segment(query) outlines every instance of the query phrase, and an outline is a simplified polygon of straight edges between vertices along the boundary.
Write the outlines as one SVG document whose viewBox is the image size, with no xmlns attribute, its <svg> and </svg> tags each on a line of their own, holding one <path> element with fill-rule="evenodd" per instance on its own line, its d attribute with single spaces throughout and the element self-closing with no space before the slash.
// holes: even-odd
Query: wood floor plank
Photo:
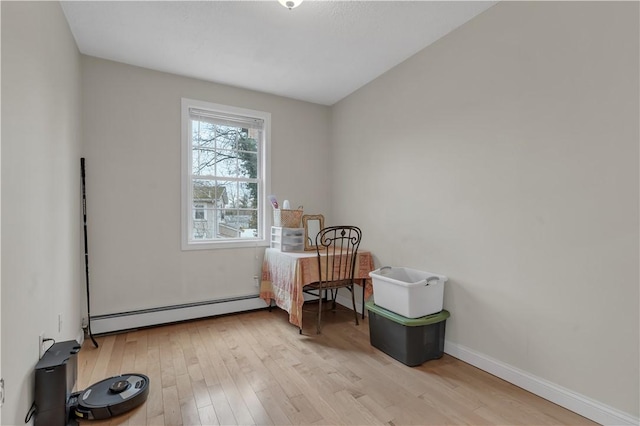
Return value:
<svg viewBox="0 0 640 426">
<path fill-rule="evenodd" d="M 131 411 L 129 419 L 129 425 L 134 426 L 143 426 L 147 424 L 147 410 L 144 405 L 138 407 Z"/>
<path fill-rule="evenodd" d="M 183 374 L 176 377 L 176 389 L 177 387 L 179 401 L 181 402 L 185 400 L 194 399 L 190 376 L 187 374 Z"/>
<path fill-rule="evenodd" d="M 274 424 L 279 425 L 301 424 L 301 422 L 293 421 L 287 414 L 287 412 L 293 412 L 297 411 L 288 403 L 288 398 L 281 393 L 274 392 L 272 389 L 267 388 L 256 392 L 256 395 L 265 409 L 268 413 Z"/>
<path fill-rule="evenodd" d="M 117 416 L 109 420 L 109 426 L 129 426 L 130 415 L 129 413 L 118 416 Z"/>
<path fill-rule="evenodd" d="M 198 409 L 200 424 L 203 426 L 216 426 L 220 424 L 218 420 L 214 409 L 212 405 L 207 405 L 209 406 L 202 407 Z"/>
<path fill-rule="evenodd" d="M 461 396 L 456 396 L 451 394 L 447 394 L 443 389 L 432 389 L 419 397 L 417 397 L 430 406 L 432 410 L 435 410 L 450 419 L 456 424 L 467 423 L 478 425 L 487 424 L 487 420 L 474 411 L 480 407 L 476 404 Z"/>
<path fill-rule="evenodd" d="M 197 407 L 201 408 L 212 405 L 211 399 L 209 393 L 207 385 L 204 379 L 197 381 L 191 381 L 191 385 L 194 398 Z"/>
<path fill-rule="evenodd" d="M 100 344 L 98 356 L 89 380 L 86 382 L 90 385 L 108 377 L 107 372 L 107 368 L 110 362 L 111 355 L 115 343 L 116 337 L 112 335 L 104 338 Z"/>
<path fill-rule="evenodd" d="M 76 391 L 84 390 L 93 383 L 90 382 L 93 370 L 97 362 L 100 351 L 94 347 L 90 339 L 86 339 L 83 344 L 81 352 L 82 356 L 78 356 L 78 376 L 76 384 Z M 104 338 L 97 338 L 98 343 L 100 346 L 100 341 Z"/>
<path fill-rule="evenodd" d="M 136 344 L 135 361 L 133 371 L 137 373 L 147 374 L 148 350 L 148 336 L 149 334 L 146 330 L 138 332 L 136 336 Z"/>
<path fill-rule="evenodd" d="M 346 415 L 345 417 L 353 419 L 351 424 L 359 425 L 363 424 L 372 425 L 381 425 L 387 422 L 377 418 L 367 407 L 363 405 L 348 392 L 345 390 L 341 390 L 334 395 L 336 403 L 341 405 Z"/>
<path fill-rule="evenodd" d="M 117 375 L 121 371 L 122 365 L 122 361 L 124 356 L 124 352 L 126 344 L 126 334 L 121 334 L 114 336 L 115 340 L 108 363 L 105 370 L 105 378 L 108 377 Z"/>
<path fill-rule="evenodd" d="M 173 385 L 173 386 L 165 387 L 162 389 L 163 401 L 163 405 L 164 409 L 163 411 L 165 424 L 172 425 L 182 425 L 182 414 L 178 396 L 177 386 Z"/>
<path fill-rule="evenodd" d="M 214 341 L 214 345 L 217 350 L 211 354 L 212 362 L 216 368 L 216 372 L 218 376 L 219 386 L 222 390 L 226 398 L 227 403 L 233 413 L 234 418 L 241 424 L 254 424 L 254 421 L 247 406 L 241 396 L 229 371 L 237 371 L 238 369 L 233 358 L 229 353 L 221 334 L 225 330 L 224 326 L 211 328 L 210 332 Z"/>
<path fill-rule="evenodd" d="M 288 367 L 281 367 L 277 360 L 270 357 L 268 357 L 263 361 L 265 366 L 270 372 L 275 381 L 286 396 L 291 397 L 302 394 L 301 387 L 305 384 L 302 378 L 298 374 L 292 375 Z"/>
<path fill-rule="evenodd" d="M 306 408 L 306 411 L 301 411 L 305 418 L 313 418 L 314 413 L 320 413 L 322 417 L 321 421 L 325 424 L 344 424 L 345 421 L 340 412 L 334 408 L 333 399 L 330 395 L 327 397 L 322 393 L 312 389 L 304 389 L 303 395 L 295 397 L 291 399 L 297 409 L 301 409 Z M 301 400 L 306 405 L 300 405 Z"/>
<path fill-rule="evenodd" d="M 372 398 L 368 394 L 364 394 L 356 399 L 361 404 L 379 420 L 383 423 L 388 423 L 392 421 L 393 417 L 385 408 L 381 406 Z"/>
<path fill-rule="evenodd" d="M 253 389 L 244 375 L 241 372 L 232 376 L 235 384 L 255 423 L 261 425 L 275 424 L 271 418 Z"/>
<path fill-rule="evenodd" d="M 220 384 L 216 384 L 208 388 L 213 407 L 214 407 L 218 420 L 221 425 L 232 425 L 239 424 L 234 415 L 225 393 Z"/>
<path fill-rule="evenodd" d="M 138 342 L 134 340 L 125 342 L 125 347 L 123 353 L 122 362 L 119 374 L 129 374 L 134 372 L 135 368 L 135 362 Z"/>
<path fill-rule="evenodd" d="M 147 426 L 165 426 L 164 415 L 161 414 L 152 418 L 148 418 L 147 421 Z"/>
<path fill-rule="evenodd" d="M 174 364 L 173 353 L 171 346 L 173 345 L 168 341 L 166 345 L 160 345 L 159 348 L 161 375 L 162 387 L 164 388 L 176 385 L 176 376 Z"/>
<path fill-rule="evenodd" d="M 174 366 L 176 376 L 188 373 L 183 347 L 181 345 L 181 332 L 179 332 L 174 339 L 171 339 L 172 344 L 171 346 L 172 354 L 172 358 Z"/>
<path fill-rule="evenodd" d="M 266 356 L 265 352 L 260 350 L 260 346 L 257 342 L 240 321 L 237 321 L 234 325 L 233 333 L 239 337 L 236 340 L 237 344 L 235 348 L 231 350 L 242 372 L 254 391 L 259 391 L 267 388 L 273 379 L 270 373 L 264 365 L 263 360 Z"/>
<path fill-rule="evenodd" d="M 200 339 L 201 345 L 197 348 L 196 352 L 203 377 L 207 386 L 212 386 L 219 383 L 216 372 L 211 360 L 211 355 L 215 350 L 215 346 L 211 338 L 210 331 L 210 326 L 203 322 L 203 324 L 198 326 L 197 328 Z"/>
<path fill-rule="evenodd" d="M 195 400 L 193 398 L 182 401 L 180 405 L 182 417 L 182 424 L 186 426 L 198 426 L 201 424 L 200 419 L 199 412 L 195 403 Z"/>
<path fill-rule="evenodd" d="M 319 421 L 324 420 L 324 416 L 317 410 L 307 396 L 303 394 L 290 398 L 290 402 L 296 410 L 295 414 L 292 418 L 294 424 L 305 423 L 311 424 Z"/>
<path fill-rule="evenodd" d="M 154 346 L 147 351 L 147 375 L 149 379 L 149 392 L 146 403 L 147 424 L 151 418 L 152 419 L 162 415 L 163 413 L 162 386 L 162 378 L 160 358 L 160 352 L 157 346 Z"/>
<path fill-rule="evenodd" d="M 228 375 L 221 379 L 221 385 L 229 405 L 235 417 L 239 424 L 248 425 L 256 424 L 249 409 L 237 388 L 231 375 Z"/>
</svg>

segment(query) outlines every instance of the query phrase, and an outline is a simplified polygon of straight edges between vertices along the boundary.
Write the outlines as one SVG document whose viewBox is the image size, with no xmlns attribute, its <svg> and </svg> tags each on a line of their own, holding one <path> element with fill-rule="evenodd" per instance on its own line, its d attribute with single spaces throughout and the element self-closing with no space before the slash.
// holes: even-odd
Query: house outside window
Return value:
<svg viewBox="0 0 640 426">
<path fill-rule="evenodd" d="M 267 208 L 266 195 L 269 189 L 268 148 L 270 113 L 187 99 L 182 99 L 182 202 L 183 206 L 182 245 L 184 250 L 197 249 L 267 245 Z"/>
<path fill-rule="evenodd" d="M 201 220 L 206 220 L 206 213 L 205 206 L 202 204 L 195 204 L 194 207 L 194 220 L 198 220 L 203 221 Z"/>
</svg>

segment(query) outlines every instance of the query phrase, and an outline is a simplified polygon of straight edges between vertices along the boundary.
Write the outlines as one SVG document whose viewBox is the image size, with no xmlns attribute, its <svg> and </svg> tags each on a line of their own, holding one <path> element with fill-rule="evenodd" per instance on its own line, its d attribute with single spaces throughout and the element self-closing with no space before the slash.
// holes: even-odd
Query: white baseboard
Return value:
<svg viewBox="0 0 640 426">
<path fill-rule="evenodd" d="M 105 315 L 91 316 L 91 330 L 93 334 L 99 334 L 132 329 L 213 316 L 266 308 L 267 303 L 256 295 L 230 299 L 206 301 L 197 303 L 171 306 Z"/>
<path fill-rule="evenodd" d="M 478 352 L 464 346 L 446 340 L 444 352 L 478 368 L 574 412 L 603 425 L 638 425 L 640 420 L 628 414 L 553 383 Z"/>
</svg>

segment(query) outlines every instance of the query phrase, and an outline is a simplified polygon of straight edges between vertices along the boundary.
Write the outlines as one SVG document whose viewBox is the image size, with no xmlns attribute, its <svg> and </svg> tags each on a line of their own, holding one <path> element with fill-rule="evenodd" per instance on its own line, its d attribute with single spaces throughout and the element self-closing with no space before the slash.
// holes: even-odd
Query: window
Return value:
<svg viewBox="0 0 640 426">
<path fill-rule="evenodd" d="M 268 190 L 268 143 L 271 114 L 263 112 L 198 101 L 183 98 L 182 103 L 182 201 L 183 205 L 182 246 L 184 250 L 211 248 L 268 245 L 266 227 L 266 210 L 269 205 L 266 201 Z"/>
</svg>

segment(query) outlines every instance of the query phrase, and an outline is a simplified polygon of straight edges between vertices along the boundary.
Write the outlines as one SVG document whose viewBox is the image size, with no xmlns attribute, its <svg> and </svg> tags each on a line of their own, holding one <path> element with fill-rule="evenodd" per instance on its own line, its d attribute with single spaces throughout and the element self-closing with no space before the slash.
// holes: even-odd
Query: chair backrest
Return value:
<svg viewBox="0 0 640 426">
<path fill-rule="evenodd" d="M 324 228 L 316 235 L 316 245 L 318 257 L 318 268 L 321 287 L 331 288 L 349 285 L 352 283 L 354 277 L 357 253 L 360 244 L 362 233 L 358 227 L 352 226 L 333 226 Z"/>
</svg>

